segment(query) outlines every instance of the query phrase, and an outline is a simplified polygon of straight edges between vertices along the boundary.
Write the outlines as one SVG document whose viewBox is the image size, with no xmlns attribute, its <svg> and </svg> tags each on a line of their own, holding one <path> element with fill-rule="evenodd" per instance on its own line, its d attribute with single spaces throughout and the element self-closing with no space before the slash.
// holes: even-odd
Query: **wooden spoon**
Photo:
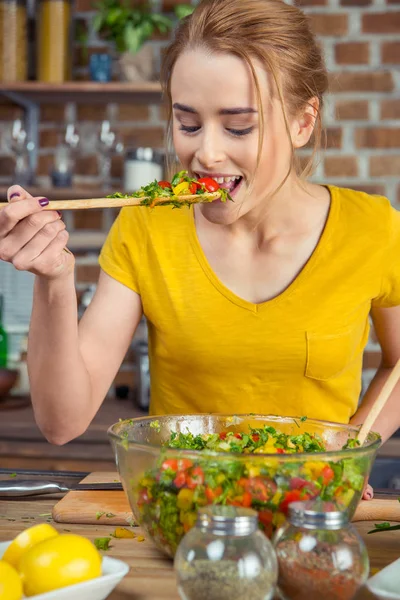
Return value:
<svg viewBox="0 0 400 600">
<path fill-rule="evenodd" d="M 400 377 L 400 358 L 396 364 L 382 388 L 364 422 L 357 436 L 361 446 L 363 445 L 376 419 L 385 405 L 398 381 Z"/>
<path fill-rule="evenodd" d="M 143 206 L 143 201 L 148 199 L 148 197 L 109 198 L 78 199 L 72 200 L 50 201 L 48 205 L 42 208 L 45 210 L 75 210 L 88 209 L 109 208 L 129 206 Z M 196 204 L 197 203 L 207 203 L 212 202 L 220 197 L 220 192 L 166 197 L 160 197 L 154 198 L 150 205 L 144 205 L 152 208 L 157 205 L 161 205 L 171 202 Z M 9 205 L 8 201 L 0 204 L 0 210 Z"/>
</svg>

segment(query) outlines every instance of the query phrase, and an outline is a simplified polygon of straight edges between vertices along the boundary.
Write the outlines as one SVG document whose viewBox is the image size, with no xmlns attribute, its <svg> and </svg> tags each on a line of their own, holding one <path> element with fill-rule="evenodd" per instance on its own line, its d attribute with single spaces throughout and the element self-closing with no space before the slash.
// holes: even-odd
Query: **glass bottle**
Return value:
<svg viewBox="0 0 400 600">
<path fill-rule="evenodd" d="M 174 564 L 176 572 L 179 593 L 182 600 L 242 600 L 247 598 L 253 600 L 268 600 L 273 597 L 277 579 L 277 564 L 275 555 L 271 542 L 259 531 L 257 513 L 251 509 L 229 506 L 212 505 L 199 509 L 196 524 L 183 538 L 176 552 Z"/>
<path fill-rule="evenodd" d="M 23 81 L 27 79 L 27 15 L 26 2 L 23 0 L 0 0 L 0 81 L 5 82 L 12 82 Z"/>
<path fill-rule="evenodd" d="M 368 555 L 364 542 L 355 529 L 349 522 L 347 512 L 339 509 L 335 504 L 318 499 L 305 502 L 295 502 L 289 505 L 289 516 L 285 524 L 277 531 L 274 540 L 279 569 L 279 578 L 278 585 L 283 600 L 351 600 L 365 582 L 369 572 L 369 562 Z"/>
<path fill-rule="evenodd" d="M 70 51 L 71 33 L 71 0 L 39 0 L 39 5 L 37 47 L 37 79 L 42 82 L 59 83 L 69 80 L 71 77 Z"/>
<path fill-rule="evenodd" d="M 8 355 L 8 338 L 7 333 L 4 327 L 4 298 L 2 294 L 0 294 L 0 367 L 3 368 L 7 367 Z"/>
</svg>

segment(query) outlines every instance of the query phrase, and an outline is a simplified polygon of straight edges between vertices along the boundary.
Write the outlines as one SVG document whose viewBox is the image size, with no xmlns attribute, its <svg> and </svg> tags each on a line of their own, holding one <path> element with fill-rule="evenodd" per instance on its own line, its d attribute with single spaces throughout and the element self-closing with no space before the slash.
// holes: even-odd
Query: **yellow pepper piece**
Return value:
<svg viewBox="0 0 400 600">
<path fill-rule="evenodd" d="M 136 539 L 136 541 L 141 542 L 145 541 L 145 537 L 143 536 L 137 536 Z"/>
<path fill-rule="evenodd" d="M 177 504 L 178 508 L 185 510 L 187 510 L 192 504 L 194 492 L 195 491 L 184 488 L 179 491 L 177 498 Z"/>
<path fill-rule="evenodd" d="M 114 532 L 114 537 L 117 538 L 135 538 L 136 534 L 129 530 L 125 528 L 121 527 L 117 527 Z"/>
<path fill-rule="evenodd" d="M 178 185 L 173 188 L 173 193 L 176 195 L 184 195 L 189 194 L 189 183 L 185 181 L 178 184 Z"/>
</svg>

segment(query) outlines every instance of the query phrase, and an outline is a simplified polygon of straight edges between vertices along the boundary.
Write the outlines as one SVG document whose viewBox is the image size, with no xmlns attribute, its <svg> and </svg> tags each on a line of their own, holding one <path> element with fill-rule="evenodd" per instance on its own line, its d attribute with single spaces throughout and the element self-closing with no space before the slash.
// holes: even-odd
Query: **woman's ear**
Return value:
<svg viewBox="0 0 400 600">
<path fill-rule="evenodd" d="M 318 115 L 319 107 L 319 101 L 317 97 L 312 97 L 299 114 L 297 118 L 294 119 L 292 130 L 292 142 L 294 148 L 300 148 L 306 145 L 310 139 L 312 135 Z"/>
</svg>

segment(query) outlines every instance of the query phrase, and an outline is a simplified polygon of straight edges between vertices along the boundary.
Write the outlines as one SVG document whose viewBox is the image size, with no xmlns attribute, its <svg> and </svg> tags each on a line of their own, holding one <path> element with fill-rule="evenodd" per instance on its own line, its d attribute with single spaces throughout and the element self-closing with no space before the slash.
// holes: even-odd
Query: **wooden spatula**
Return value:
<svg viewBox="0 0 400 600">
<path fill-rule="evenodd" d="M 377 397 L 361 428 L 357 437 L 361 445 L 363 445 L 376 419 L 385 405 L 398 381 L 400 377 L 400 358 L 396 364 Z"/>
<path fill-rule="evenodd" d="M 145 203 L 150 199 L 146 197 L 110 198 L 102 198 L 82 199 L 55 201 L 50 201 L 48 205 L 44 207 L 44 210 L 76 210 L 120 207 L 129 206 L 148 206 L 152 208 L 157 205 L 167 204 L 172 202 L 185 204 L 208 203 L 212 202 L 220 197 L 220 192 L 166 197 L 160 197 L 154 198 L 150 204 Z M 0 210 L 9 204 L 6 201 L 0 204 Z"/>
</svg>

